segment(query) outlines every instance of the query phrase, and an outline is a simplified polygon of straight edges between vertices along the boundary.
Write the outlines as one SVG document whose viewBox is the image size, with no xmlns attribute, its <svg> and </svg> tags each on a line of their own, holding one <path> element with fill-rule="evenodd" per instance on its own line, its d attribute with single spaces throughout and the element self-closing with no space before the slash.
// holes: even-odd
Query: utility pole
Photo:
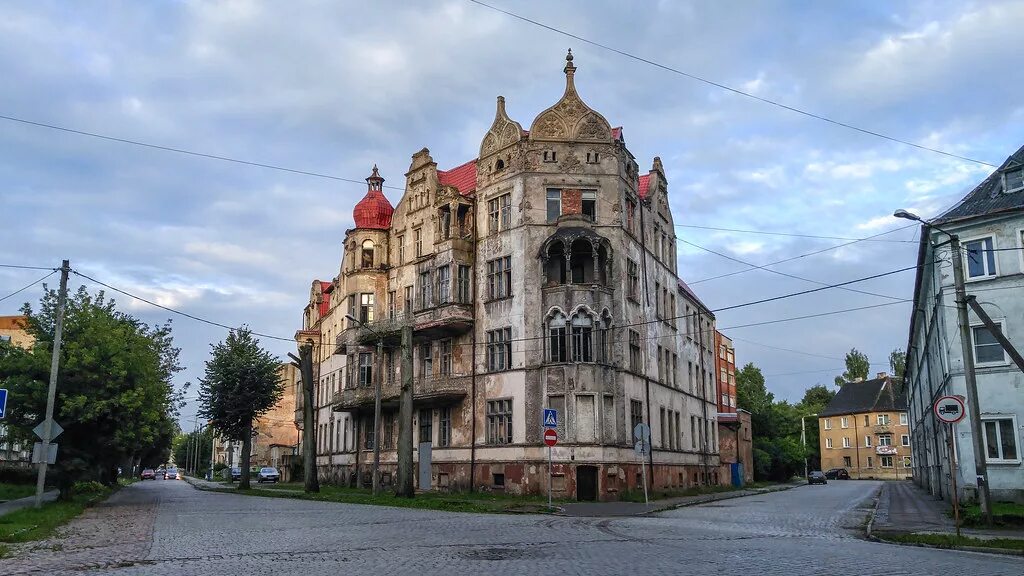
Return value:
<svg viewBox="0 0 1024 576">
<path fill-rule="evenodd" d="M 971 330 L 967 307 L 967 303 L 960 238 L 956 235 L 947 233 L 950 237 L 950 245 L 952 256 L 957 311 L 968 401 L 977 482 L 981 508 L 987 525 L 992 525 L 992 512 L 988 478 L 983 441 L 983 434 L 973 355 Z"/>
<path fill-rule="evenodd" d="M 54 407 L 62 339 L 63 324 L 67 292 L 67 285 L 70 268 L 68 260 L 62 260 L 61 276 L 53 343 L 47 400 L 40 453 L 41 457 L 38 471 L 36 492 L 34 506 L 38 509 L 42 504 L 42 497 L 44 493 L 49 453 L 49 446 L 51 439 Z"/>
<path fill-rule="evenodd" d="M 398 471 L 398 480 L 396 488 L 396 496 L 411 498 L 414 496 L 413 477 L 413 454 L 412 423 L 413 393 L 412 326 L 408 324 L 402 327 L 401 362 L 402 380 L 399 411 Z"/>
</svg>

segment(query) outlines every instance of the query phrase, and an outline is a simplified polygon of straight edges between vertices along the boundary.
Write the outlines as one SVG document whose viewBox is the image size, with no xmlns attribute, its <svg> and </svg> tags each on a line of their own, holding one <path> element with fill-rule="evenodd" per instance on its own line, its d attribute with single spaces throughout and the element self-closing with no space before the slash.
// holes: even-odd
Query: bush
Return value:
<svg viewBox="0 0 1024 576">
<path fill-rule="evenodd" d="M 76 482 L 72 487 L 72 494 L 76 496 L 88 496 L 100 494 L 103 494 L 109 491 L 107 487 L 96 481 L 83 481 L 81 482 Z"/>
<path fill-rule="evenodd" d="M 213 468 L 214 474 L 215 476 L 221 472 L 223 470 L 227 468 L 227 464 L 219 462 L 214 464 Z"/>
<path fill-rule="evenodd" d="M 37 473 L 35 469 L 30 467 L 0 466 L 0 483 L 19 484 L 35 484 L 37 477 Z"/>
</svg>

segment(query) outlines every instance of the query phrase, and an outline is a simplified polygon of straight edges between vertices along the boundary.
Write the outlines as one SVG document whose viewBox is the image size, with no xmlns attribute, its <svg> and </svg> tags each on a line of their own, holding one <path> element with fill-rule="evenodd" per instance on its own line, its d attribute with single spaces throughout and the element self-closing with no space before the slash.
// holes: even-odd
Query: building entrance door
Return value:
<svg viewBox="0 0 1024 576">
<path fill-rule="evenodd" d="M 576 482 L 577 500 L 582 501 L 593 501 L 597 500 L 598 484 L 598 468 L 594 466 L 578 466 L 576 469 Z"/>
</svg>

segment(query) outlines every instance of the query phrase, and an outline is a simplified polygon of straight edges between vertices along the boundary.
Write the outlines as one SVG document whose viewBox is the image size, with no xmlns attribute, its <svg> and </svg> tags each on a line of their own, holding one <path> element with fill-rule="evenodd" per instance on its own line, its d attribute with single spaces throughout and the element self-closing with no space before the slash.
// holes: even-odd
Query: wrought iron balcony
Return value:
<svg viewBox="0 0 1024 576">
<path fill-rule="evenodd" d="M 413 387 L 414 405 L 418 407 L 449 404 L 467 396 L 471 387 L 471 375 L 435 375 L 430 377 L 419 377 L 414 379 Z M 373 385 L 342 389 L 333 395 L 332 403 L 334 411 L 355 411 L 372 410 L 375 402 L 375 390 Z M 382 406 L 392 409 L 397 408 L 401 391 L 401 385 L 398 379 L 389 378 L 383 383 L 381 391 Z"/>
</svg>

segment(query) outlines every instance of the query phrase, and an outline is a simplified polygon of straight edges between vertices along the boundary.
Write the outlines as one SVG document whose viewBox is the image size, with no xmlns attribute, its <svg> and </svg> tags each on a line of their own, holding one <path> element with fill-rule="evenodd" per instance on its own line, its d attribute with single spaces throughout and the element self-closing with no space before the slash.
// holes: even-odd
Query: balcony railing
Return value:
<svg viewBox="0 0 1024 576">
<path fill-rule="evenodd" d="M 468 395 L 471 385 L 471 376 L 451 374 L 415 378 L 413 383 L 414 405 L 425 405 L 455 401 Z M 335 410 L 343 411 L 372 409 L 375 403 L 375 385 L 369 385 L 343 389 L 334 394 L 332 403 Z M 382 384 L 381 393 L 382 404 L 392 408 L 397 406 L 401 391 L 401 382 L 395 378 L 386 378 Z"/>
</svg>

